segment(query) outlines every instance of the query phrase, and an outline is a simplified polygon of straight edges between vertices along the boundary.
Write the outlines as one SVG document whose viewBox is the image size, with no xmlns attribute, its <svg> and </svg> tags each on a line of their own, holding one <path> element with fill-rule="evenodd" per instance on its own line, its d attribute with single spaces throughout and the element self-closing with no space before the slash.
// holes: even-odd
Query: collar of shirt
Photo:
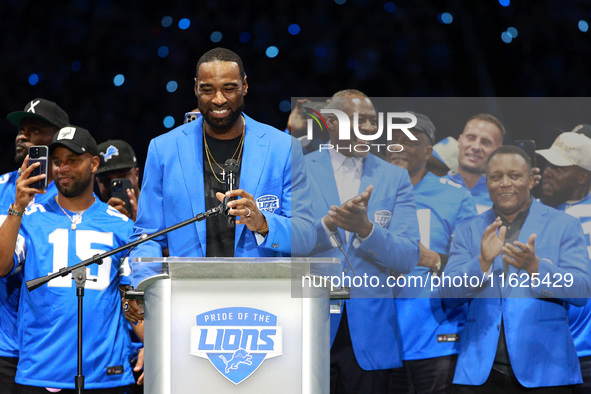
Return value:
<svg viewBox="0 0 591 394">
<path fill-rule="evenodd" d="M 332 165 L 335 172 L 340 171 L 343 166 L 348 168 L 350 170 L 354 167 L 354 172 L 361 174 L 363 167 L 363 158 L 354 156 L 349 157 L 342 154 L 334 149 L 328 149 Z"/>
<path fill-rule="evenodd" d="M 528 207 L 524 210 L 518 213 L 516 217 L 514 218 L 513 222 L 508 222 L 506 218 L 495 208 L 497 207 L 493 205 L 493 209 L 496 216 L 500 217 L 503 223 L 507 228 L 509 232 L 518 234 L 522 227 L 529 213 L 533 199 L 531 196 Z"/>
</svg>

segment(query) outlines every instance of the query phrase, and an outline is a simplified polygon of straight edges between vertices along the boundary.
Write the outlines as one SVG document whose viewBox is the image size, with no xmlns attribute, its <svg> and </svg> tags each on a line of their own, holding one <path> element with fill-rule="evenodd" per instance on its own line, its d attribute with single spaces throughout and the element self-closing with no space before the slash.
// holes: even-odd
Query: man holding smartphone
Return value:
<svg viewBox="0 0 591 394">
<path fill-rule="evenodd" d="M 15 160 L 18 167 L 20 167 L 28 153 L 29 147 L 37 145 L 49 145 L 53 137 L 58 130 L 70 123 L 68 114 L 55 103 L 51 101 L 40 98 L 36 98 L 27 103 L 23 111 L 16 111 L 6 115 L 9 122 L 19 129 L 18 130 L 15 141 Z M 13 201 L 16 188 L 16 181 L 18 177 L 18 170 L 13 171 L 0 176 L 0 204 L 2 209 Z M 47 184 L 50 185 L 53 179 L 51 174 L 48 172 Z M 52 184 L 48 190 L 49 195 L 53 191 L 55 196 L 55 188 Z M 38 199 L 43 196 L 37 196 Z"/>
<path fill-rule="evenodd" d="M 37 145 L 49 145 L 54 135 L 61 127 L 66 126 L 69 122 L 68 114 L 55 103 L 46 99 L 36 98 L 27 103 L 23 111 L 10 112 L 7 117 L 10 123 L 14 125 L 18 130 L 15 141 L 15 160 L 18 167 L 22 165 L 30 147 Z M 0 336 L 0 385 L 4 393 L 12 393 L 16 390 L 14 381 L 19 353 L 17 343 L 17 328 L 16 321 L 19 297 L 22 280 L 22 273 L 18 273 L 7 277 L 0 278 Z M 4 214 L 14 200 L 16 189 L 16 182 L 19 176 L 19 169 L 0 176 L 0 223 L 6 218 Z M 56 195 L 57 191 L 53 182 L 51 172 L 47 176 L 48 187 L 46 194 L 36 195 L 37 201 L 43 201 Z"/>
<path fill-rule="evenodd" d="M 99 165 L 97 144 L 87 130 L 74 126 L 66 126 L 57 133 L 49 147 L 53 173 L 58 191 L 56 196 L 27 208 L 33 196 L 42 192 L 30 187 L 43 176 L 31 176 L 36 165 L 23 164 L 11 210 L 0 228 L 0 275 L 5 275 L 18 269 L 22 270 L 25 280 L 30 280 L 78 263 L 92 256 L 121 246 L 127 242 L 133 227 L 131 220 L 111 207 L 95 198 L 93 191 L 94 177 Z M 25 291 L 20 294 L 18 337 L 20 356 L 16 378 L 19 394 L 47 393 L 46 387 L 73 390 L 76 367 L 77 309 L 72 277 L 68 275 L 51 281 L 32 292 Z M 84 350 L 82 362 L 86 389 L 106 394 L 120 394 L 134 381 L 130 369 L 124 366 L 128 360 L 130 342 L 122 311 L 112 307 L 118 304 L 120 296 L 118 286 L 121 282 L 120 266 L 124 251 L 105 259 L 99 264 L 88 266 L 89 280 L 85 283 Z"/>
<path fill-rule="evenodd" d="M 136 155 L 131 145 L 122 140 L 108 140 L 98 145 L 100 161 L 99 168 L 97 172 L 97 183 L 103 200 L 128 217 L 135 221 L 137 213 L 137 201 L 139 197 L 140 190 L 139 183 L 139 170 Z"/>
</svg>

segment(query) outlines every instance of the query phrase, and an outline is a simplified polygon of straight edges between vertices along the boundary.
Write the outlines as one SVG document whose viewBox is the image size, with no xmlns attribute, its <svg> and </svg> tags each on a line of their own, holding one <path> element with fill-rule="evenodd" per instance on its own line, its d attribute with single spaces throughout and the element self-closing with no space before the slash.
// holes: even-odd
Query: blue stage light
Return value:
<svg viewBox="0 0 591 394">
<path fill-rule="evenodd" d="M 300 33 L 301 29 L 299 25 L 294 23 L 295 24 L 290 24 L 288 27 L 288 32 L 292 35 L 297 35 Z"/>
<path fill-rule="evenodd" d="M 326 48 L 322 46 L 318 46 L 315 50 L 315 55 L 319 58 L 324 58 L 327 54 L 327 50 Z"/>
<path fill-rule="evenodd" d="M 29 75 L 28 81 L 31 86 L 35 86 L 39 81 L 40 79 L 38 75 L 39 74 L 34 73 Z"/>
<path fill-rule="evenodd" d="M 518 35 L 518 30 L 514 27 L 509 27 L 507 30 L 508 34 L 510 34 L 512 38 L 516 38 Z"/>
<path fill-rule="evenodd" d="M 174 126 L 175 122 L 174 118 L 173 117 L 169 115 L 164 118 L 163 121 L 164 126 L 168 128 L 172 128 Z"/>
<path fill-rule="evenodd" d="M 396 8 L 395 4 L 392 2 L 387 2 L 385 3 L 384 4 L 384 9 L 387 13 L 391 13 L 395 12 Z"/>
<path fill-rule="evenodd" d="M 173 22 L 173 18 L 169 16 L 164 16 L 161 20 L 161 25 L 166 28 L 171 26 Z"/>
<path fill-rule="evenodd" d="M 122 85 L 125 81 L 125 78 L 123 74 L 119 74 L 115 76 L 113 80 L 114 85 L 118 87 Z"/>
<path fill-rule="evenodd" d="M 276 57 L 278 55 L 279 51 L 279 49 L 275 46 L 270 46 L 266 49 L 265 53 L 267 57 L 272 58 Z"/>
<path fill-rule="evenodd" d="M 178 87 L 178 83 L 176 81 L 172 80 L 168 82 L 166 86 L 166 90 L 171 93 L 176 91 Z"/>
<path fill-rule="evenodd" d="M 450 24 L 453 22 L 453 18 L 452 14 L 448 12 L 445 12 L 438 15 L 438 21 L 443 24 Z"/>
<path fill-rule="evenodd" d="M 239 41 L 242 43 L 246 43 L 250 41 L 251 40 L 251 36 L 250 33 L 246 32 L 241 32 L 239 36 Z"/>
<path fill-rule="evenodd" d="M 223 35 L 222 33 L 218 31 L 215 31 L 210 34 L 210 41 L 216 43 L 221 41 L 223 37 Z"/>
<path fill-rule="evenodd" d="M 183 30 L 188 29 L 191 23 L 189 19 L 188 18 L 184 18 L 180 20 L 178 24 L 179 29 Z"/>
<path fill-rule="evenodd" d="M 291 109 L 291 104 L 290 100 L 284 100 L 280 102 L 279 106 L 279 110 L 282 112 L 289 112 Z"/>
<path fill-rule="evenodd" d="M 80 71 L 81 67 L 81 62 L 77 60 L 74 60 L 71 65 L 71 70 L 74 72 L 76 72 Z"/>
<path fill-rule="evenodd" d="M 162 58 L 164 58 L 168 56 L 169 52 L 169 48 L 166 46 L 163 46 L 159 47 L 157 52 L 159 57 Z"/>
</svg>

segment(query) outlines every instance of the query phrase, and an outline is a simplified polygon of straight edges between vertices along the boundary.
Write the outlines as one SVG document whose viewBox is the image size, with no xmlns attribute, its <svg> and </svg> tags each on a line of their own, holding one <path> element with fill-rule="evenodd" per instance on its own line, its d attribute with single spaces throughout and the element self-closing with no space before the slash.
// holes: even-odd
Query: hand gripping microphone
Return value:
<svg viewBox="0 0 591 394">
<path fill-rule="evenodd" d="M 229 191 L 234 190 L 238 188 L 238 177 L 240 169 L 239 165 L 237 161 L 233 159 L 229 159 L 224 162 L 223 168 L 223 177 L 225 181 L 225 188 L 226 192 Z M 224 196 L 223 207 L 223 211 L 227 218 L 227 224 L 228 228 L 234 228 L 235 224 L 236 217 L 228 214 L 229 209 L 226 204 L 231 201 L 236 199 L 236 197 L 230 198 Z"/>
</svg>

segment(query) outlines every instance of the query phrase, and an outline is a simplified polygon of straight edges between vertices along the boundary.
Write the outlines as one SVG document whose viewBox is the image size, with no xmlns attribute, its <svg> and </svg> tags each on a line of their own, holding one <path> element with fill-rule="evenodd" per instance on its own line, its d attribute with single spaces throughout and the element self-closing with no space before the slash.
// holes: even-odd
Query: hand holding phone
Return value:
<svg viewBox="0 0 591 394">
<path fill-rule="evenodd" d="M 33 183 L 28 187 L 44 190 L 47 188 L 47 182 L 48 160 L 48 146 L 31 146 L 29 149 L 29 156 L 28 165 L 30 166 L 37 162 L 40 163 L 40 166 L 34 169 L 29 177 L 33 177 L 39 175 L 44 174 L 47 176 L 43 179 Z"/>
<path fill-rule="evenodd" d="M 115 197 L 123 201 L 125 209 L 130 217 L 133 215 L 132 209 L 129 197 L 127 193 L 127 189 L 132 189 L 131 181 L 126 178 L 117 178 L 111 180 L 111 198 Z"/>
</svg>

